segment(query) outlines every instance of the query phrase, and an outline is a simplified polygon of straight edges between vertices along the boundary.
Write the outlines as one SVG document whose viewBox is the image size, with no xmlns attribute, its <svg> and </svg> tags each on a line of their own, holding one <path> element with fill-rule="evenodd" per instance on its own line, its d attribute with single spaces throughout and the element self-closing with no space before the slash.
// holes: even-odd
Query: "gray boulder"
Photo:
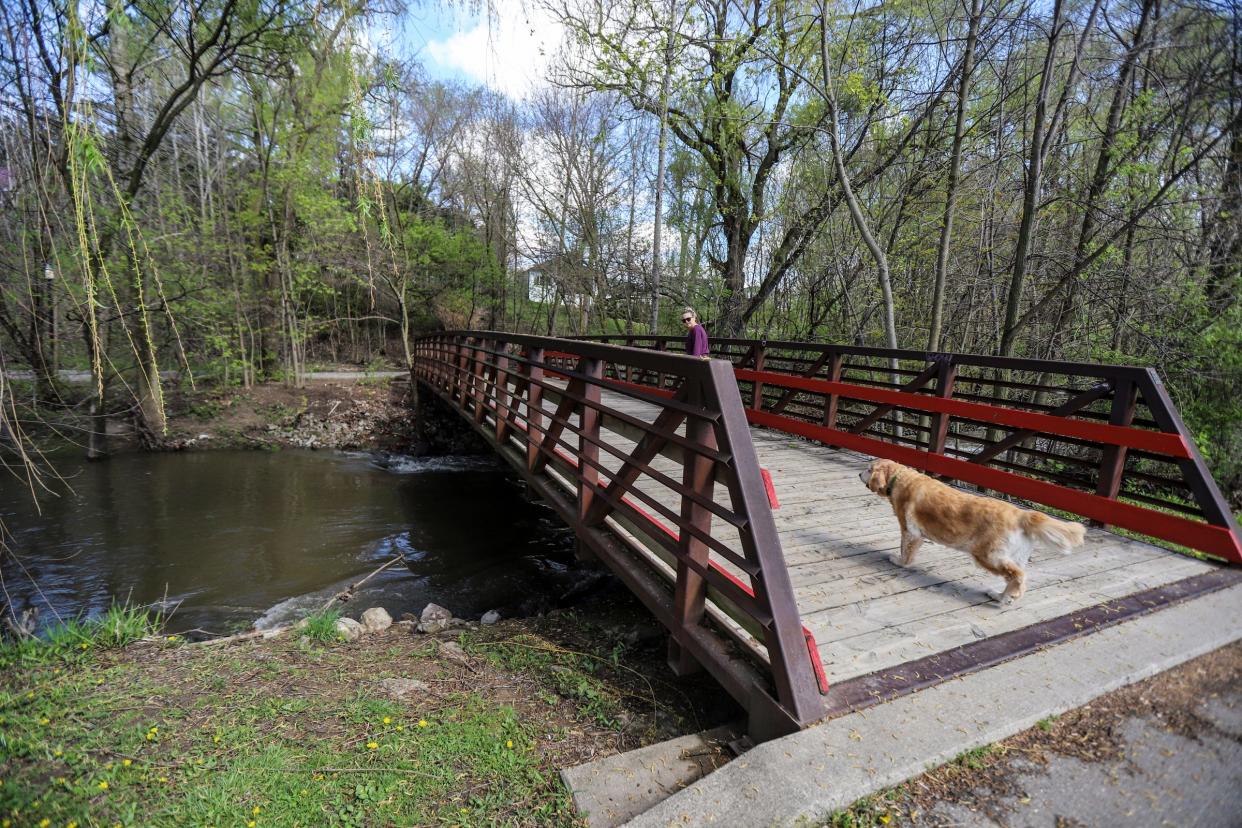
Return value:
<svg viewBox="0 0 1242 828">
<path fill-rule="evenodd" d="M 496 610 L 490 610 L 481 617 L 480 622 L 483 625 L 495 625 L 501 618 L 500 613 Z"/>
<path fill-rule="evenodd" d="M 419 631 L 425 633 L 436 633 L 448 628 L 453 620 L 453 616 L 450 611 L 431 602 L 423 610 L 420 616 Z"/>
<path fill-rule="evenodd" d="M 379 632 L 387 629 L 393 624 L 393 620 L 387 611 L 381 607 L 373 607 L 364 611 L 359 619 L 369 633 Z"/>
<path fill-rule="evenodd" d="M 363 625 L 351 618 L 343 617 L 336 621 L 336 629 L 346 641 L 355 641 L 364 634 L 365 630 Z"/>
</svg>

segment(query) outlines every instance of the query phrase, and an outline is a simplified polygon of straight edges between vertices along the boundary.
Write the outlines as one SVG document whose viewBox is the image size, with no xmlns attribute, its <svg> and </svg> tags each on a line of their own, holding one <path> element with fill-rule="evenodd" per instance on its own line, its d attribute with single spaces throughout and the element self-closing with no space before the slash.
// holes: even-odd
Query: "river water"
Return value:
<svg viewBox="0 0 1242 828">
<path fill-rule="evenodd" d="M 396 618 L 434 601 L 466 619 L 496 608 L 506 615 L 525 614 L 555 605 L 591 577 L 574 562 L 572 536 L 547 508 L 525 500 L 519 484 L 492 458 L 415 458 L 288 450 L 276 452 L 231 451 L 119 455 L 99 464 L 58 457 L 54 464 L 66 482 L 34 502 L 12 476 L 0 477 L 0 518 L 8 532 L 0 606 L 7 603 L 15 614 L 37 606 L 41 626 L 62 618 L 98 615 L 116 601 L 174 607 L 168 630 L 224 633 L 297 619 L 398 553 L 405 560 L 369 582 L 345 611 L 354 615 L 369 606 L 383 606 Z"/>
</svg>

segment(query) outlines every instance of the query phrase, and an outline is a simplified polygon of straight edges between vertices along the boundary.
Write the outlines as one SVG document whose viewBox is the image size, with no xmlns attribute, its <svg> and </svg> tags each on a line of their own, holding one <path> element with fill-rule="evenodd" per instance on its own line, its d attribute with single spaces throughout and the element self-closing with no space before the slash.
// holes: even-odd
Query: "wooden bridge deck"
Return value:
<svg viewBox="0 0 1242 828">
<path fill-rule="evenodd" d="M 814 634 L 828 679 L 834 684 L 1068 614 L 1081 609 L 1220 568 L 1100 529 L 1090 529 L 1084 546 L 1069 556 L 1037 550 L 1031 561 L 1026 595 L 1013 605 L 1001 607 L 988 594 L 1003 587 L 1001 579 L 977 568 L 967 554 L 925 542 L 914 565 L 907 569 L 891 561 L 899 546 L 899 528 L 888 503 L 865 489 L 858 476 L 871 458 L 851 451 L 839 450 L 774 431 L 750 429 L 761 467 L 770 472 L 779 506 L 773 513 L 804 626 Z M 603 404 L 651 423 L 660 410 L 630 397 L 604 392 Z M 679 509 L 679 496 L 646 478 L 636 486 L 671 509 Z M 660 456 L 651 466 L 680 480 L 681 464 Z M 621 460 L 603 455 L 604 466 L 619 468 Z M 743 576 L 726 561 L 713 558 L 717 565 Z M 723 504 L 727 496 L 718 485 L 715 498 Z M 628 444 L 620 437 L 609 438 L 620 448 Z M 555 401 L 544 399 L 545 410 L 553 411 Z"/>
</svg>

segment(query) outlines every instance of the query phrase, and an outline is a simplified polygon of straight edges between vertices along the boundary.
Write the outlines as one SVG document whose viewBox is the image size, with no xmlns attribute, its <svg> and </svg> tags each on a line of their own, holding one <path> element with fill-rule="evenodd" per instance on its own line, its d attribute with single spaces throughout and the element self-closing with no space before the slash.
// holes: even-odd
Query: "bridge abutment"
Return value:
<svg viewBox="0 0 1242 828">
<path fill-rule="evenodd" d="M 492 454 L 493 450 L 487 443 L 456 410 L 418 381 L 414 379 L 408 396 L 411 414 L 414 419 L 415 444 L 411 452 L 417 456 L 474 455 Z"/>
</svg>

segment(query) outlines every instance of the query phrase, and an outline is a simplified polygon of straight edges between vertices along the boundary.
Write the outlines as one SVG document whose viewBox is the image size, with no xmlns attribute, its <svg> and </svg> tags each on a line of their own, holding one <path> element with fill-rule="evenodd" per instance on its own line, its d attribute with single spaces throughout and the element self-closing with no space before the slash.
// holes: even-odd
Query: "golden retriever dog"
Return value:
<svg viewBox="0 0 1242 828">
<path fill-rule="evenodd" d="M 1065 554 L 1082 544 L 1086 528 L 1080 524 L 1058 520 L 1039 512 L 1021 509 L 999 500 L 972 495 L 952 488 L 913 469 L 890 460 L 874 460 L 859 478 L 874 493 L 890 501 L 901 528 L 901 565 L 910 566 L 924 539 L 970 553 L 981 568 L 1005 578 L 1006 586 L 998 601 L 1007 605 L 1023 596 L 1029 556 L 1035 545 L 1047 545 Z"/>
</svg>

